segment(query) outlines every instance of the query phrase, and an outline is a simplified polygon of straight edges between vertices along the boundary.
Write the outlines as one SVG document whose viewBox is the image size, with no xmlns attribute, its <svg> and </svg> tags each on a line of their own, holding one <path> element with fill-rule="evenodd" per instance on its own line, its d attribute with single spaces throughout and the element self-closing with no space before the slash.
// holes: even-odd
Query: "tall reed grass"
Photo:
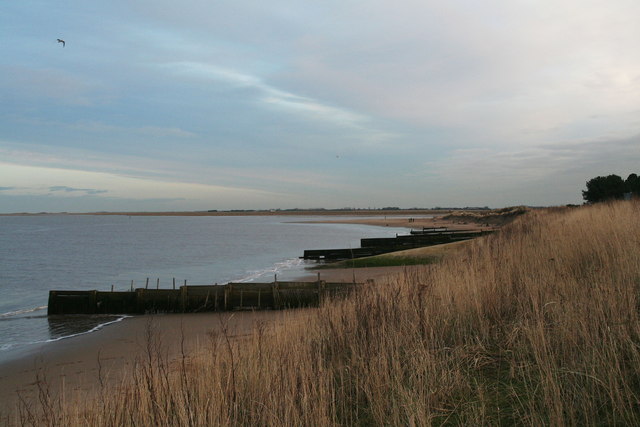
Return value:
<svg viewBox="0 0 640 427">
<path fill-rule="evenodd" d="M 149 330 L 147 358 L 141 361 L 131 380 L 124 382 L 116 394 L 110 389 L 85 406 L 68 406 L 51 413 L 21 418 L 26 424 L 44 421 L 50 425 L 453 425 L 640 425 L 640 204 L 632 201 L 562 210 L 531 211 L 497 233 L 477 240 L 437 264 L 408 268 L 394 280 L 364 288 L 347 300 L 329 301 L 299 322 L 276 328 L 258 325 L 249 339 L 231 339 L 225 328 L 195 355 L 186 355 L 171 364 L 159 355 L 154 331 Z"/>
</svg>

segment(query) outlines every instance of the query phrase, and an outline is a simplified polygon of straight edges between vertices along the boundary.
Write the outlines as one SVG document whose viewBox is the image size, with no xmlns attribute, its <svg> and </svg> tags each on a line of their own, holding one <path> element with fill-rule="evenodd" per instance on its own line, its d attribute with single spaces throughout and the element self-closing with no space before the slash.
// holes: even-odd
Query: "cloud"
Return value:
<svg viewBox="0 0 640 427">
<path fill-rule="evenodd" d="M 640 162 L 640 135 L 627 138 L 587 140 L 553 143 L 541 143 L 534 146 L 505 149 L 484 148 L 455 150 L 445 159 L 435 162 L 426 162 L 423 177 L 428 181 L 463 194 L 483 195 L 488 202 L 494 204 L 506 203 L 510 200 L 519 200 L 523 203 L 534 204 L 581 202 L 580 190 L 586 180 L 599 175 L 617 174 L 624 177 L 633 172 L 637 172 L 637 166 Z"/>
<path fill-rule="evenodd" d="M 640 55 L 634 46 L 640 37 L 640 31 L 631 16 L 640 12 L 640 4 L 626 1 L 582 3 L 577 1 L 521 3 L 492 2 L 481 5 L 468 1 L 440 2 L 411 2 L 400 8 L 389 2 L 375 1 L 367 3 L 366 11 L 359 7 L 342 6 L 330 31 L 299 39 L 293 69 L 286 70 L 282 77 L 298 87 L 313 88 L 335 102 L 371 114 L 404 121 L 420 126 L 439 126 L 459 129 L 466 133 L 463 144 L 528 144 L 536 141 L 520 132 L 531 127 L 564 130 L 583 125 L 592 114 L 625 114 L 637 109 L 639 95 Z M 605 120 L 588 126 L 599 136 L 619 123 Z M 595 80 L 599 90 L 584 85 Z M 548 135 L 557 139 L 560 135 L 556 132 Z M 354 21 L 363 24 L 353 29 Z"/>
<path fill-rule="evenodd" d="M 0 72 L 9 77 L 0 83 L 0 158 L 15 175 L 2 170 L 2 195 L 26 193 L 66 202 L 81 202 L 70 199 L 133 200 L 185 197 L 185 204 L 209 197 L 232 205 L 277 205 L 278 200 L 298 206 L 319 196 L 329 204 L 357 200 L 366 205 L 418 204 L 434 196 L 434 204 L 483 204 L 530 196 L 541 204 L 567 197 L 591 175 L 631 171 L 638 162 L 637 136 L 640 132 L 640 25 L 640 3 L 634 0 L 540 0 L 535 2 L 407 0 L 400 5 L 386 0 L 371 0 L 366 3 L 329 0 L 312 4 L 283 0 L 246 2 L 189 0 L 185 4 L 166 0 L 128 2 L 117 0 L 107 6 L 74 2 L 73 7 L 46 12 L 40 2 L 13 2 L 0 17 L 0 36 L 7 41 Z M 50 35 L 64 26 L 69 44 L 63 50 Z M 77 191 L 50 190 L 51 183 Z M 109 191 L 90 196 L 90 189 Z"/>
<path fill-rule="evenodd" d="M 135 129 L 139 133 L 156 137 L 186 138 L 192 138 L 198 136 L 192 132 L 186 131 L 182 129 L 174 127 L 164 127 L 146 126 Z"/>
<path fill-rule="evenodd" d="M 257 203 L 267 205 L 283 199 L 283 194 L 276 192 L 238 186 L 229 186 L 206 184 L 175 180 L 170 180 L 165 177 L 138 177 L 84 170 L 19 165 L 6 163 L 0 163 L 0 180 L 11 184 L 15 181 L 21 183 L 20 188 L 9 192 L 13 196 L 41 197 L 44 203 L 45 198 L 71 197 L 78 196 L 96 201 L 102 199 L 130 201 L 132 207 L 138 199 L 138 206 L 151 206 L 151 201 L 184 200 L 183 206 L 176 204 L 173 209 L 191 209 L 204 206 L 215 201 L 217 205 L 229 208 L 236 206 L 250 207 Z M 52 186 L 44 183 L 61 182 L 67 184 Z"/>
<path fill-rule="evenodd" d="M 289 168 L 285 175 L 277 165 L 265 165 L 259 164 L 251 168 L 233 165 L 220 164 L 214 167 L 207 161 L 195 161 L 192 157 L 180 158 L 176 155 L 172 158 L 128 155 L 120 154 L 98 154 L 82 149 L 64 149 L 35 145 L 31 146 L 6 144 L 6 148 L 0 147 L 0 156 L 6 163 L 8 171 L 10 165 L 20 168 L 25 167 L 36 167 L 40 170 L 51 168 L 88 173 L 97 172 L 132 178 L 176 182 L 190 182 L 203 184 L 272 191 L 272 189 L 306 191 L 310 188 L 329 188 L 338 189 L 344 186 L 344 181 L 327 170 L 326 166 L 319 170 L 311 169 L 305 167 Z M 297 162 L 298 151 L 291 152 L 282 153 Z M 331 153 L 326 160 L 335 162 L 335 153 Z"/>
<path fill-rule="evenodd" d="M 103 101 L 109 97 L 98 96 L 102 85 L 83 74 L 70 72 L 55 68 L 38 67 L 19 65 L 8 65 L 0 64 L 0 71 L 5 77 L 0 84 L 0 90 L 23 102 L 35 99 L 51 101 L 69 106 L 89 106 L 94 104 L 98 101 Z"/>
<path fill-rule="evenodd" d="M 371 119 L 364 115 L 345 109 L 323 103 L 315 99 L 294 94 L 271 86 L 255 76 L 205 63 L 184 61 L 164 64 L 163 67 L 178 75 L 221 82 L 237 88 L 250 88 L 256 90 L 256 99 L 264 106 L 269 106 L 281 109 L 289 113 L 301 115 L 308 119 L 326 121 L 335 125 L 360 127 Z"/>
<path fill-rule="evenodd" d="M 98 121 L 82 121 L 66 125 L 66 127 L 77 130 L 95 133 L 119 133 L 136 134 L 156 137 L 171 138 L 192 138 L 198 136 L 194 133 L 180 128 L 174 127 L 144 126 L 128 126 L 130 127 L 109 124 Z"/>
<path fill-rule="evenodd" d="M 48 191 L 52 193 L 56 192 L 77 193 L 82 193 L 85 195 L 94 195 L 108 193 L 108 190 L 89 189 L 85 188 L 76 188 L 65 186 L 51 186 Z"/>
</svg>

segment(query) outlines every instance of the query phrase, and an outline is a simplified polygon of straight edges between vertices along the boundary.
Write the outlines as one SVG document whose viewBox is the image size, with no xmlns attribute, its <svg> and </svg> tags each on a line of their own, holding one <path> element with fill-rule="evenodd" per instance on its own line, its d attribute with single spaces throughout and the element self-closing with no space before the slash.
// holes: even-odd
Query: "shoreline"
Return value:
<svg viewBox="0 0 640 427">
<path fill-rule="evenodd" d="M 82 398 L 96 395 L 102 383 L 108 392 L 116 391 L 124 374 L 132 369 L 143 355 L 145 334 L 151 323 L 157 333 L 169 361 L 182 355 L 180 345 L 184 334 L 185 349 L 187 354 L 194 352 L 208 340 L 211 333 L 220 333 L 222 325 L 227 322 L 234 338 L 249 335 L 258 322 L 272 326 L 294 321 L 314 312 L 312 308 L 296 310 L 183 314 L 146 315 L 129 317 L 91 332 L 55 341 L 36 344 L 16 358 L 0 362 L 0 423 L 16 412 L 20 399 L 36 401 L 45 383 L 52 396 L 57 396 L 60 389 L 65 389 L 65 399 Z M 333 269 L 329 267 L 321 270 L 306 269 L 297 274 L 295 280 L 315 281 L 320 273 L 321 280 L 341 282 L 365 282 L 371 278 L 377 282 L 391 279 L 413 267 L 390 267 L 342 268 Z M 319 221 L 312 222 L 340 223 L 415 228 L 447 225 L 452 229 L 456 224 L 431 217 L 417 218 L 409 223 L 409 218 L 361 218 Z"/>
<path fill-rule="evenodd" d="M 352 224 L 367 225 L 381 227 L 393 227 L 411 229 L 434 228 L 447 228 L 451 230 L 459 230 L 472 228 L 478 230 L 494 230 L 498 228 L 489 224 L 472 222 L 466 219 L 456 221 L 445 219 L 440 215 L 433 215 L 421 217 L 418 216 L 414 217 L 399 217 L 389 215 L 383 218 L 365 218 L 343 219 L 336 220 L 328 219 L 324 220 L 298 221 L 298 223 L 312 223 L 335 224 Z"/>
<path fill-rule="evenodd" d="M 109 393 L 117 390 L 123 376 L 132 369 L 145 355 L 145 340 L 150 324 L 156 333 L 168 361 L 182 357 L 181 343 L 183 335 L 186 354 L 192 354 L 208 342 L 211 334 L 220 334 L 222 326 L 227 324 L 232 338 L 239 338 L 251 334 L 257 324 L 275 327 L 280 324 L 295 322 L 315 312 L 314 308 L 302 309 L 143 315 L 127 317 L 120 321 L 103 327 L 95 331 L 51 342 L 36 344 L 18 357 L 0 363 L 0 423 L 8 416 L 15 415 L 21 399 L 36 402 L 41 387 L 47 385 L 52 397 L 58 396 L 61 389 L 65 392 L 65 399 L 84 398 L 88 396 L 97 396 L 102 382 Z M 365 283 L 369 278 L 378 281 L 403 273 L 404 267 L 372 267 L 374 268 L 309 270 L 301 273 L 296 280 L 315 281 L 319 272 L 322 280 L 350 282 L 354 280 Z"/>
<path fill-rule="evenodd" d="M 0 423 L 7 421 L 6 417 L 16 414 L 21 400 L 38 405 L 40 391 L 47 390 L 54 399 L 63 391 L 66 401 L 97 396 L 102 386 L 106 392 L 115 392 L 125 376 L 146 359 L 149 341 L 154 342 L 153 350 L 170 362 L 182 357 L 183 345 L 185 355 L 192 354 L 205 346 L 211 339 L 211 335 L 221 334 L 226 327 L 230 337 L 236 339 L 251 334 L 256 324 L 263 324 L 271 327 L 279 323 L 290 322 L 301 317 L 302 310 L 284 310 L 278 311 L 233 312 L 145 315 L 127 317 L 121 321 L 104 327 L 94 332 L 34 346 L 20 358 L 8 360 L 0 364 Z M 149 335 L 151 331 L 153 336 L 150 340 Z"/>
<path fill-rule="evenodd" d="M 374 209 L 320 209 L 298 210 L 293 209 L 291 210 L 235 210 L 219 211 L 215 210 L 207 211 L 182 211 L 148 212 L 143 211 L 119 212 L 28 212 L 0 213 L 0 216 L 34 216 L 57 215 L 109 215 L 132 216 L 385 216 L 396 216 L 443 215 L 455 211 L 455 209 L 409 209 L 387 210 L 382 209 L 378 210 Z M 469 209 L 468 211 L 477 211 Z"/>
</svg>

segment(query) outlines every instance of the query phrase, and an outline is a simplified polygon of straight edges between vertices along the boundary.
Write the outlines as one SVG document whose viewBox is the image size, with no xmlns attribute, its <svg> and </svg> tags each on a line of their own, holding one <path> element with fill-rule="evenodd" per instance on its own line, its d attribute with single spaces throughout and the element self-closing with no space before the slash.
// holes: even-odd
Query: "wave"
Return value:
<svg viewBox="0 0 640 427">
<path fill-rule="evenodd" d="M 24 348 L 34 345 L 54 342 L 87 334 L 95 332 L 109 325 L 120 322 L 124 319 L 133 316 L 125 315 L 118 315 L 116 316 L 108 316 L 111 318 L 117 317 L 115 319 L 103 322 L 91 327 L 88 326 L 86 330 L 64 334 L 53 338 L 44 339 L 29 341 L 20 341 L 4 343 L 0 343 L 0 352 L 3 353 L 10 350 Z M 35 317 L 5 318 L 0 320 L 14 320 L 42 318 L 48 318 L 46 316 Z M 20 310 L 24 312 L 28 310 Z"/>
<path fill-rule="evenodd" d="M 48 306 L 44 305 L 46 306 L 40 306 L 32 308 L 17 310 L 1 314 L 0 313 L 0 318 L 4 318 L 9 317 L 18 316 L 22 314 L 30 313 L 41 310 L 47 309 Z"/>
<path fill-rule="evenodd" d="M 270 267 L 260 270 L 252 271 L 245 276 L 241 278 L 236 281 L 241 283 L 250 282 L 268 274 L 274 275 L 284 271 L 294 270 L 305 264 L 304 260 L 297 258 L 292 258 L 279 262 L 275 264 Z"/>
<path fill-rule="evenodd" d="M 86 331 L 76 333 L 62 336 L 45 340 L 39 341 L 34 342 L 35 344 L 42 343 L 54 342 L 87 334 L 98 331 L 104 327 L 121 321 L 132 316 L 126 315 L 120 315 L 117 319 L 99 324 L 92 328 Z"/>
</svg>

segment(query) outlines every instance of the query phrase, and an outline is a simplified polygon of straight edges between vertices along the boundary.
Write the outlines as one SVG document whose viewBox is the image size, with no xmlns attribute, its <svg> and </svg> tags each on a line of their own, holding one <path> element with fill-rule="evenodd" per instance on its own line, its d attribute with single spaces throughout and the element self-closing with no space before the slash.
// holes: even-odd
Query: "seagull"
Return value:
<svg viewBox="0 0 640 427">
<path fill-rule="evenodd" d="M 58 43 L 62 43 L 64 48 L 65 46 L 65 41 L 61 39 L 58 38 L 57 41 Z"/>
</svg>

